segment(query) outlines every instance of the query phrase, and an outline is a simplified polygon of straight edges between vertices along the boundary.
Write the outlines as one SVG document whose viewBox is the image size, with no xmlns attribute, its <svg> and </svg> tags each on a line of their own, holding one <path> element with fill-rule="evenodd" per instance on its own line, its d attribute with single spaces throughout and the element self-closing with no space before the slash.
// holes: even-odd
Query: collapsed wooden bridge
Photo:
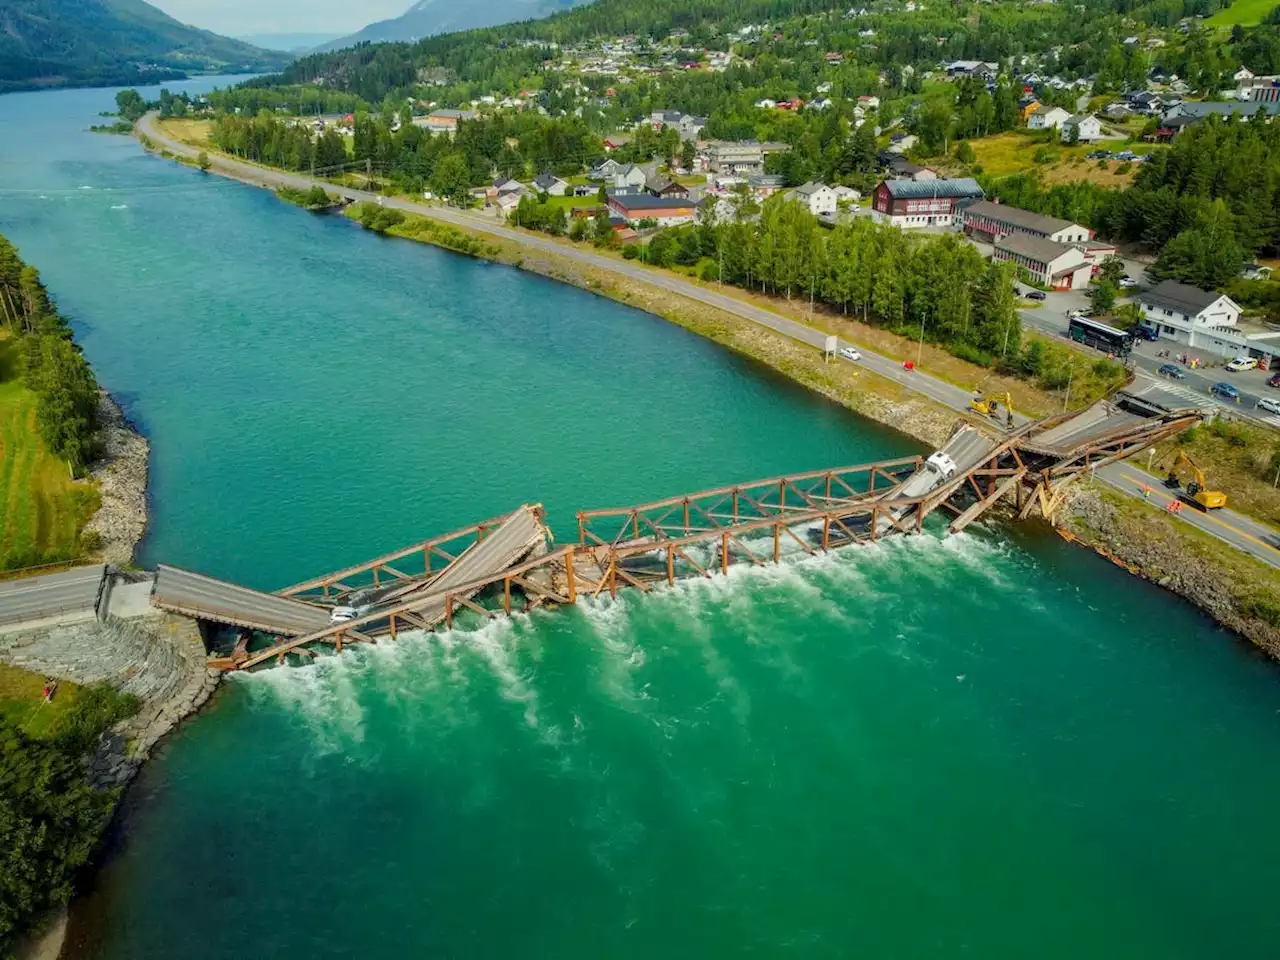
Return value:
<svg viewBox="0 0 1280 960">
<path fill-rule="evenodd" d="M 246 637 L 233 655 L 213 662 L 222 669 L 246 669 L 291 655 L 314 655 L 313 646 L 374 642 L 407 630 L 449 629 L 463 613 L 488 619 L 549 604 L 567 604 L 628 588 L 644 592 L 682 578 L 714 576 L 736 565 L 777 563 L 784 553 L 811 555 L 888 536 L 920 533 L 928 516 L 940 510 L 950 514 L 949 532 L 959 532 L 1010 495 L 1020 519 L 1037 512 L 1051 521 L 1070 482 L 1081 474 L 1139 451 L 1198 422 L 1200 411 L 1179 409 L 1154 415 L 1105 400 L 1082 412 L 1035 421 L 1005 435 L 991 435 L 962 421 L 936 453 L 777 477 L 690 493 L 629 507 L 580 511 L 577 542 L 556 547 L 539 505 L 524 505 L 516 511 L 269 594 L 169 567 L 160 567 L 151 601 L 157 607 L 268 636 L 266 648 L 250 652 Z"/>
</svg>

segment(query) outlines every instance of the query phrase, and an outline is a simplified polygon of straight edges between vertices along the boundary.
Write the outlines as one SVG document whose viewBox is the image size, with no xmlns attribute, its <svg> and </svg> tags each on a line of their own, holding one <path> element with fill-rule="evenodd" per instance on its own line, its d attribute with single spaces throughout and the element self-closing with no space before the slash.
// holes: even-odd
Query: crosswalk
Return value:
<svg viewBox="0 0 1280 960">
<path fill-rule="evenodd" d="M 1199 392 L 1193 389 L 1162 378 L 1157 381 L 1165 392 L 1178 396 L 1188 401 L 1190 405 L 1205 409 L 1217 407 L 1243 415 L 1280 429 L 1280 415 L 1266 411 L 1245 403 L 1237 404 L 1227 402 L 1207 392 Z"/>
</svg>

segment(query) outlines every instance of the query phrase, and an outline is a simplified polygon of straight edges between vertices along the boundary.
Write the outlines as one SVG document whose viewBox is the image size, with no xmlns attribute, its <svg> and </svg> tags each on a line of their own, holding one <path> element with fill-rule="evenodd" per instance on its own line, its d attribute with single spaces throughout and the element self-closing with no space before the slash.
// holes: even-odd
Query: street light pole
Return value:
<svg viewBox="0 0 1280 960">
<path fill-rule="evenodd" d="M 921 324 L 921 328 L 916 366 L 920 368 L 922 360 L 923 344 L 925 325 L 925 319 L 922 313 Z"/>
</svg>

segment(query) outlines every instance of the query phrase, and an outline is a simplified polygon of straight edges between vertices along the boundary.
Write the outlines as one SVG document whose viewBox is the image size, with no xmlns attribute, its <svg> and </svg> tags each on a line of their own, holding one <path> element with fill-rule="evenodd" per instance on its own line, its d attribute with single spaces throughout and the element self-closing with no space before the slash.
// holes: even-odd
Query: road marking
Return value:
<svg viewBox="0 0 1280 960">
<path fill-rule="evenodd" d="M 1267 549 L 1280 556 L 1280 550 L 1268 543 L 1206 512 L 1202 512 L 1197 515 L 1210 522 L 1217 524 L 1241 537 Z M 1137 485 L 1140 490 L 1151 485 L 1147 480 L 1142 480 L 1124 471 L 1124 477 Z M 1173 495 L 1151 489 L 1166 498 L 1166 502 L 1174 499 Z"/>
</svg>

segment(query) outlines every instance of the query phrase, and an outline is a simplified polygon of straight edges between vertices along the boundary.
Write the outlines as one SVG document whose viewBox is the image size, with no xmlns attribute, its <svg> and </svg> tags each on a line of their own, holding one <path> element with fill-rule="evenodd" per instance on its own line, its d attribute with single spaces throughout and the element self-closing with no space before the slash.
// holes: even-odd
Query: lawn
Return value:
<svg viewBox="0 0 1280 960">
<path fill-rule="evenodd" d="M 1084 159 L 1089 152 L 1101 148 L 1120 150 L 1128 141 L 1105 141 L 1100 144 L 1079 144 L 1071 146 L 1056 141 L 1046 141 L 1044 134 L 1013 131 L 967 141 L 984 173 L 997 178 L 1016 173 L 1037 171 L 1046 184 L 1065 183 L 1089 180 L 1104 186 L 1124 186 L 1131 182 L 1139 165 L 1135 164 L 1124 174 L 1115 172 L 1121 164 L 1109 160 L 1105 168 L 1100 168 L 1097 162 Z M 1036 162 L 1038 151 L 1045 158 L 1043 162 Z"/>
<path fill-rule="evenodd" d="M 1273 455 L 1280 451 L 1280 433 L 1255 424 L 1215 421 L 1197 427 L 1157 446 L 1157 455 L 1153 464 L 1160 473 L 1167 472 L 1167 465 L 1180 449 L 1185 452 L 1203 469 L 1209 487 L 1227 493 L 1228 506 L 1265 523 L 1280 527 L 1280 490 L 1276 485 L 1277 478 L 1271 465 Z M 1145 466 L 1145 458 L 1136 461 Z"/>
<path fill-rule="evenodd" d="M 1228 7 L 1219 11 L 1205 21 L 1208 26 L 1232 27 L 1236 25 L 1249 26 L 1257 25 L 1275 7 L 1280 0 L 1237 0 Z"/>
<path fill-rule="evenodd" d="M 81 691 L 80 686 L 64 681 L 59 683 L 52 701 L 45 703 L 43 699 L 45 677 L 0 662 L 0 718 L 12 723 L 29 735 L 36 737 L 44 736 L 55 730 L 59 721 L 70 709 Z"/>
<path fill-rule="evenodd" d="M 161 121 L 161 128 L 175 139 L 202 148 L 209 148 L 213 146 L 211 135 L 212 120 L 168 118 Z"/>
<path fill-rule="evenodd" d="M 79 556 L 79 530 L 98 507 L 98 494 L 93 484 L 71 481 L 66 464 L 51 456 L 37 434 L 36 397 L 18 377 L 19 343 L 0 331 L 0 570 L 73 559 Z"/>
<path fill-rule="evenodd" d="M 597 194 L 583 197 L 561 196 L 549 196 L 547 205 L 553 208 L 561 208 L 567 211 L 577 208 L 588 208 L 598 206 L 599 202 Z"/>
</svg>

